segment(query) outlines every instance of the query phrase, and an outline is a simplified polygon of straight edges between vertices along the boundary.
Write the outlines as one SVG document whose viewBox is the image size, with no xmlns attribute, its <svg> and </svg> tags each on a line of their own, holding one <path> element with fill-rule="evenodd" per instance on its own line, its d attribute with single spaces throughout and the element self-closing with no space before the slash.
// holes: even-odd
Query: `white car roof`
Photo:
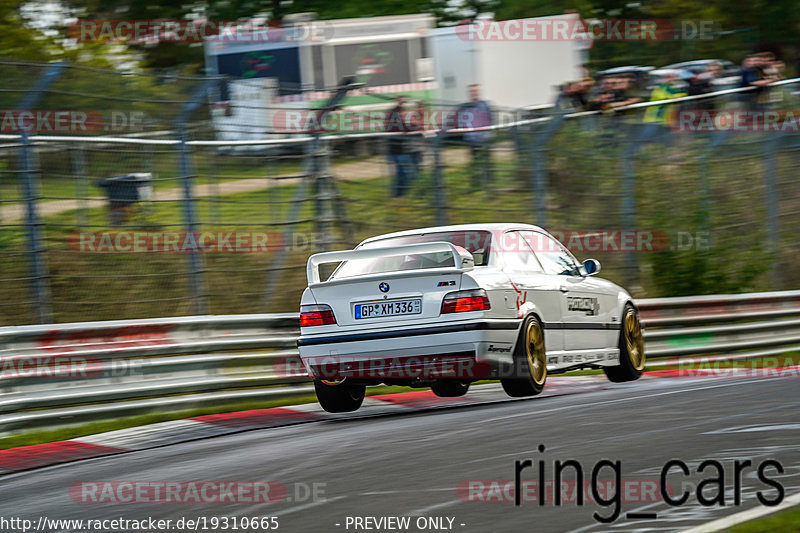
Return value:
<svg viewBox="0 0 800 533">
<path fill-rule="evenodd" d="M 359 245 L 378 240 L 396 237 L 416 235 L 423 233 L 448 232 L 451 231 L 496 231 L 519 230 L 523 229 L 547 232 L 538 226 L 528 224 L 512 223 L 487 223 L 483 224 L 466 224 L 428 227 L 385 234 L 372 237 L 364 240 Z"/>
</svg>

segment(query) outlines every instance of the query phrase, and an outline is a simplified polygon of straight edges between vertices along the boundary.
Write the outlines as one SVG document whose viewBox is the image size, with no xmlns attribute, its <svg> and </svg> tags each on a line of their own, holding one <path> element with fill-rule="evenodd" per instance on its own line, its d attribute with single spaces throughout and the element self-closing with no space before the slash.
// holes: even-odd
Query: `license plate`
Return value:
<svg viewBox="0 0 800 533">
<path fill-rule="evenodd" d="M 355 304 L 354 309 L 355 319 L 377 318 L 391 316 L 421 314 L 421 299 L 410 299 L 408 300 L 399 300 L 375 302 L 376 303 Z"/>
</svg>

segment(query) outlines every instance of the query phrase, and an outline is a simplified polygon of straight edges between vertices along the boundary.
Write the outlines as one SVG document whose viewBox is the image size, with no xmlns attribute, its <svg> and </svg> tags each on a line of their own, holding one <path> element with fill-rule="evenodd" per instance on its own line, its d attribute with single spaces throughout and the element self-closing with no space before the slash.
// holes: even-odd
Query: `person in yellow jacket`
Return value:
<svg viewBox="0 0 800 533">
<path fill-rule="evenodd" d="M 654 101 L 671 99 L 686 96 L 685 90 L 677 85 L 678 77 L 678 71 L 669 71 L 665 74 L 663 82 L 653 89 L 650 96 L 650 101 Z M 676 104 L 666 104 L 648 107 L 645 112 L 644 118 L 644 122 L 664 125 L 669 127 L 676 119 L 679 106 Z"/>
</svg>

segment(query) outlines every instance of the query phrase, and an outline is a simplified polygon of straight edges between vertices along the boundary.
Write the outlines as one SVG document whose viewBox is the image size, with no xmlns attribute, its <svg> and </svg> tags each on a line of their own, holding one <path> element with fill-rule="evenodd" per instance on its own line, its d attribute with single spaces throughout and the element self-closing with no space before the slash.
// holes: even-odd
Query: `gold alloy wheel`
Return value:
<svg viewBox="0 0 800 533">
<path fill-rule="evenodd" d="M 540 323 L 534 320 L 529 323 L 526 333 L 525 343 L 529 371 L 534 382 L 538 385 L 544 384 L 547 375 L 546 358 L 543 333 Z"/>
<path fill-rule="evenodd" d="M 633 309 L 628 309 L 624 322 L 624 336 L 627 349 L 630 360 L 635 370 L 640 371 L 645 367 L 645 356 L 643 336 L 640 322 L 636 313 Z"/>
</svg>

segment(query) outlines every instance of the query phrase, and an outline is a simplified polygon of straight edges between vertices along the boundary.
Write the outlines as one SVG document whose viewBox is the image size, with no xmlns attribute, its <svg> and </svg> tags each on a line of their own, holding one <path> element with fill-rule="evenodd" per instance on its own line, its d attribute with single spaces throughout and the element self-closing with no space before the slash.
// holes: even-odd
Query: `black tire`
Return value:
<svg viewBox="0 0 800 533">
<path fill-rule="evenodd" d="M 608 379 L 613 382 L 624 382 L 637 380 L 642 374 L 646 362 L 646 358 L 640 320 L 638 314 L 631 304 L 626 304 L 623 311 L 619 339 L 620 360 L 619 365 L 611 367 L 604 367 L 604 371 Z"/>
<path fill-rule="evenodd" d="M 446 380 L 440 380 L 433 383 L 431 388 L 435 395 L 441 397 L 457 397 L 464 396 L 468 391 L 470 386 L 470 382 L 464 382 L 456 380 L 448 379 Z"/>
<path fill-rule="evenodd" d="M 501 378 L 501 383 L 504 390 L 510 397 L 519 397 L 532 396 L 541 393 L 545 385 L 547 376 L 546 355 L 543 329 L 540 321 L 534 316 L 528 316 L 524 322 L 514 352 L 514 368 L 511 377 Z"/>
<path fill-rule="evenodd" d="M 366 386 L 362 385 L 349 384 L 345 381 L 338 384 L 327 384 L 319 380 L 315 380 L 314 383 L 317 399 L 324 410 L 332 413 L 351 412 L 359 409 L 363 402 Z"/>
</svg>

